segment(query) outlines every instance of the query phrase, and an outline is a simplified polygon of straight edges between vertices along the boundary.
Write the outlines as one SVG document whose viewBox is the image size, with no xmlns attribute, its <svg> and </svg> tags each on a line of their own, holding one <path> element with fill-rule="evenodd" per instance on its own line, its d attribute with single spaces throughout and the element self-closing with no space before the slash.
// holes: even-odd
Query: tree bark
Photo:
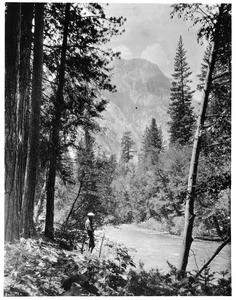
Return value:
<svg viewBox="0 0 236 300">
<path fill-rule="evenodd" d="M 67 48 L 68 29 L 69 25 L 70 13 L 70 4 L 67 2 L 65 10 L 65 19 L 64 24 L 63 39 L 61 55 L 61 60 L 59 68 L 58 77 L 58 87 L 55 99 L 54 107 L 55 111 L 54 118 L 52 126 L 52 138 L 51 136 L 52 152 L 50 158 L 49 164 L 49 168 L 47 185 L 46 200 L 47 198 L 46 210 L 45 235 L 50 238 L 54 239 L 54 203 L 55 183 L 57 167 L 59 157 L 60 137 L 59 139 L 61 114 L 63 107 L 63 93 L 65 77 L 66 54 Z"/>
<path fill-rule="evenodd" d="M 28 238 L 32 237 L 35 233 L 33 220 L 35 191 L 37 174 L 38 158 L 39 139 L 40 119 L 40 110 L 42 94 L 42 81 L 43 59 L 43 43 L 44 13 L 44 3 L 35 3 L 35 22 L 34 45 L 33 77 L 32 80 L 32 93 L 30 101 L 30 126 L 29 131 L 28 150 L 26 170 L 24 193 L 22 205 L 21 233 L 23 237 Z"/>
<path fill-rule="evenodd" d="M 217 21 L 213 43 L 211 55 L 209 61 L 209 65 L 207 74 L 205 82 L 204 93 L 202 104 L 201 112 L 198 118 L 197 127 L 195 135 L 190 166 L 188 182 L 188 193 L 186 201 L 185 214 L 185 221 L 183 239 L 182 249 L 180 261 L 179 273 L 180 277 L 186 276 L 185 275 L 188 262 L 189 253 L 193 239 L 192 236 L 193 227 L 195 215 L 194 212 L 195 190 L 196 185 L 198 164 L 200 152 L 201 144 L 201 132 L 204 124 L 207 106 L 213 78 L 213 73 L 217 56 L 218 46 L 219 32 L 219 22 Z M 222 5 L 219 12 L 219 17 L 222 13 Z"/>
<path fill-rule="evenodd" d="M 17 135 L 17 107 L 19 100 L 19 76 L 20 42 L 20 23 L 21 7 L 20 3 L 7 3 L 6 10 L 5 35 L 5 240 L 12 242 L 16 239 L 19 239 L 19 205 L 17 195 L 15 177 L 17 173 L 17 146 L 19 139 Z"/>
<path fill-rule="evenodd" d="M 42 187 L 41 188 L 41 192 L 39 196 L 38 203 L 36 205 L 36 210 L 35 223 L 36 225 L 39 221 L 39 218 L 43 211 L 45 199 L 46 190 L 46 186 L 47 178 L 46 178 Z"/>
<path fill-rule="evenodd" d="M 31 82 L 31 54 L 32 52 L 31 48 L 32 44 L 32 31 L 33 9 L 33 4 L 29 3 L 21 3 L 21 30 L 20 53 L 20 99 L 17 111 L 17 116 L 18 120 L 17 122 L 18 128 L 17 130 L 19 138 L 18 151 L 18 162 L 19 166 L 18 173 L 16 178 L 17 182 L 18 199 L 21 209 L 22 205 L 23 191 L 25 176 L 27 153 L 28 130 L 29 126 L 28 117 Z"/>
</svg>

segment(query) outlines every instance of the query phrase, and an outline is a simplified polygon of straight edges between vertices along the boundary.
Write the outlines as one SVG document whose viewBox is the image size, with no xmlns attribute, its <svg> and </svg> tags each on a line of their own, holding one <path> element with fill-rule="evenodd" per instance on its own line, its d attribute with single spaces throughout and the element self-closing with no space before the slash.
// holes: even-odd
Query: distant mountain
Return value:
<svg viewBox="0 0 236 300">
<path fill-rule="evenodd" d="M 136 145 L 134 150 L 139 151 L 142 140 L 142 135 L 147 125 L 149 126 L 152 118 L 155 118 L 158 126 L 161 126 L 165 140 L 168 140 L 168 130 L 167 123 L 170 117 L 167 113 L 169 102 L 171 80 L 164 75 L 156 64 L 150 62 L 144 59 L 136 59 L 126 60 L 123 59 L 115 61 L 114 66 L 112 83 L 117 86 L 117 92 L 103 94 L 110 101 L 105 112 L 103 114 L 103 118 L 100 123 L 104 130 L 96 136 L 97 143 L 102 152 L 103 151 L 120 155 L 120 142 L 124 132 L 130 130 Z"/>
</svg>

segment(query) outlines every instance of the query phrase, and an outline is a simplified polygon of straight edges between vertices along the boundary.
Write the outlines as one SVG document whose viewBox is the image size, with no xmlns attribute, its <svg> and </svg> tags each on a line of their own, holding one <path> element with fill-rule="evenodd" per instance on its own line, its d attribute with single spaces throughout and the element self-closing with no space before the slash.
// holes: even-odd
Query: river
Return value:
<svg viewBox="0 0 236 300">
<path fill-rule="evenodd" d="M 128 252 L 130 253 L 136 263 L 137 263 L 141 260 L 144 264 L 145 269 L 148 270 L 152 268 L 157 268 L 164 272 L 168 272 L 170 269 L 167 263 L 167 261 L 178 267 L 180 256 L 182 241 L 182 237 L 170 235 L 165 235 L 152 230 L 140 228 L 138 225 L 130 225 L 126 224 L 116 227 L 108 226 L 104 227 L 105 238 L 124 245 L 131 250 Z M 213 254 L 220 244 L 219 242 L 194 240 L 192 244 L 190 254 L 187 271 L 199 270 L 203 265 Z M 210 264 L 211 271 L 218 272 L 227 270 L 231 271 L 231 249 L 230 245 L 226 245 Z"/>
</svg>

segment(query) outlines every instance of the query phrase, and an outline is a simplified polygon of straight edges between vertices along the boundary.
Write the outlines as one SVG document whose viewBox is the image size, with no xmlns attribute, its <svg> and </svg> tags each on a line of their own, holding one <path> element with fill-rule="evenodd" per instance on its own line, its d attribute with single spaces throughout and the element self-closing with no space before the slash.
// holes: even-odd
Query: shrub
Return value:
<svg viewBox="0 0 236 300">
<path fill-rule="evenodd" d="M 138 224 L 140 227 L 152 230 L 155 230 L 160 232 L 165 231 L 165 227 L 162 223 L 158 221 L 153 218 L 151 218 L 143 222 L 138 223 Z"/>
<path fill-rule="evenodd" d="M 174 217 L 172 220 L 172 226 L 170 226 L 169 231 L 172 234 L 177 235 L 181 235 L 183 233 L 184 227 L 184 217 L 180 216 L 182 217 Z"/>
</svg>

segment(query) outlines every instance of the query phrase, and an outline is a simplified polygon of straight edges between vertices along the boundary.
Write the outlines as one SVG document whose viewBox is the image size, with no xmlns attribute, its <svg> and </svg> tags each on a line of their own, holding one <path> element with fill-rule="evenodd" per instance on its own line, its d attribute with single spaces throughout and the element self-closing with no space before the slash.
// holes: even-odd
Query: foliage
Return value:
<svg viewBox="0 0 236 300">
<path fill-rule="evenodd" d="M 157 196 L 159 207 L 164 218 L 171 219 L 176 216 L 182 216 L 184 211 L 184 202 L 186 195 L 186 189 L 190 156 L 190 148 L 187 146 L 183 147 L 171 147 L 165 152 L 160 156 L 160 163 L 158 167 L 157 171 L 159 182 L 160 187 Z"/>
<path fill-rule="evenodd" d="M 187 146 L 183 147 L 174 147 L 160 153 L 158 149 L 158 157 L 156 161 L 151 164 L 149 160 L 141 157 L 136 165 L 130 163 L 125 165 L 121 163 L 117 165 L 117 174 L 114 178 L 112 186 L 115 191 L 115 198 L 118 205 L 114 209 L 114 213 L 121 222 L 133 221 L 140 222 L 147 221 L 150 217 L 157 221 L 166 223 L 166 227 L 170 228 L 175 226 L 172 222 L 167 220 L 171 220 L 176 216 L 182 216 L 184 211 L 184 201 L 186 194 L 186 188 L 188 171 L 190 156 L 190 148 Z"/>
<path fill-rule="evenodd" d="M 58 296 L 64 294 L 63 283 L 69 278 L 76 278 L 76 275 L 81 274 L 86 278 L 88 282 L 87 286 L 90 287 L 96 284 L 98 290 L 102 291 L 102 295 L 125 295 L 126 291 L 121 289 L 125 286 L 127 280 L 125 275 L 127 267 L 134 264 L 128 252 L 127 248 L 120 246 L 108 241 L 104 248 L 108 249 L 112 249 L 112 256 L 101 260 L 95 257 L 87 257 L 77 252 L 73 252 L 62 250 L 57 244 L 53 244 L 40 240 L 22 239 L 16 244 L 6 244 L 5 249 L 5 277 L 4 296 Z M 85 285 L 81 295 L 94 295 Z"/>
<path fill-rule="evenodd" d="M 172 74 L 173 78 L 170 97 L 169 112 L 171 119 L 169 123 L 170 127 L 170 143 L 178 143 L 181 145 L 185 145 L 189 143 L 193 135 L 193 131 L 195 123 L 195 119 L 193 111 L 192 100 L 192 95 L 195 91 L 192 91 L 190 86 L 191 82 L 189 78 L 192 73 L 188 64 L 186 60 L 186 52 L 183 43 L 182 36 L 180 36 L 174 62 L 174 73 Z"/>
<path fill-rule="evenodd" d="M 190 274 L 186 279 L 179 281 L 177 278 L 176 268 L 170 265 L 171 271 L 165 274 L 156 269 L 146 271 L 142 263 L 137 269 L 130 255 L 127 248 L 107 240 L 104 245 L 101 258 L 97 258 L 96 255 L 91 256 L 83 255 L 77 251 L 70 251 L 62 250 L 57 244 L 53 244 L 42 240 L 21 239 L 17 244 L 5 244 L 4 294 L 6 296 L 83 296 L 87 295 L 116 296 L 165 296 L 176 295 L 186 296 L 190 295 L 199 296 L 209 295 L 222 296 L 227 296 L 231 295 L 231 279 L 226 276 L 228 272 L 221 272 L 216 280 L 215 274 L 210 272 L 209 267 L 198 279 L 194 280 L 194 274 Z"/>
<path fill-rule="evenodd" d="M 122 216 L 123 222 L 129 222 L 134 221 L 138 222 L 143 221 L 147 218 L 151 217 L 155 213 L 151 206 L 149 200 L 155 196 L 159 189 L 159 185 L 157 182 L 157 178 L 153 166 L 158 163 L 158 158 L 162 150 L 162 134 L 161 129 L 157 127 L 156 120 L 153 118 L 149 127 L 147 127 L 143 137 L 143 146 L 138 164 L 130 162 L 131 157 L 133 156 L 132 149 L 133 143 L 130 136 L 131 132 L 125 132 L 121 144 L 121 146 L 123 153 L 117 169 L 117 175 L 114 181 L 113 187 L 118 191 L 117 195 L 119 198 L 116 197 L 117 201 L 121 203 L 119 207 L 119 214 Z"/>
<path fill-rule="evenodd" d="M 111 69 L 108 65 L 111 60 L 120 56 L 111 50 L 104 47 L 108 42 L 112 36 L 119 35 L 123 31 L 119 28 L 124 24 L 124 18 L 109 18 L 105 16 L 104 9 L 102 5 L 95 3 L 89 3 L 87 4 L 75 3 L 71 5 L 69 20 L 68 34 L 67 38 L 68 42 L 65 72 L 65 81 L 63 103 L 61 110 L 61 124 L 60 133 L 61 137 L 60 144 L 61 151 L 65 151 L 68 146 L 74 145 L 76 139 L 77 127 L 85 125 L 91 129 L 96 127 L 95 120 L 105 108 L 107 101 L 100 96 L 100 91 L 103 90 L 115 91 L 115 86 L 110 83 L 110 73 Z M 43 116 L 47 119 L 48 126 L 52 126 L 55 102 L 55 89 L 58 80 L 57 75 L 57 71 L 60 64 L 60 56 L 62 45 L 65 3 L 52 3 L 46 5 L 45 32 L 45 48 L 44 59 L 46 67 L 46 76 L 54 79 L 49 83 L 45 81 L 47 88 L 47 94 L 45 98 L 44 112 Z"/>
<path fill-rule="evenodd" d="M 183 19 L 183 21 L 191 20 L 191 26 L 198 26 L 198 36 L 197 34 L 198 41 L 204 39 L 211 41 L 215 33 L 216 33 L 215 28 L 215 21 L 219 14 L 219 10 L 220 4 L 210 4 L 212 5 L 206 4 L 194 3 L 188 4 L 186 3 L 172 4 L 173 10 L 171 13 L 171 19 L 175 16 Z M 226 29 L 225 34 L 221 36 L 222 41 L 224 45 L 224 38 L 228 39 L 231 34 L 231 28 L 228 23 L 223 21 L 221 24 L 221 29 Z M 223 5 L 224 14 L 221 17 L 222 19 L 225 18 L 227 19 L 231 14 L 231 5 L 232 4 L 228 3 Z"/>
<path fill-rule="evenodd" d="M 212 49 L 208 57 L 209 61 L 207 65 L 207 71 L 203 70 L 205 80 L 202 107 L 198 120 L 196 133 L 195 136 L 189 173 L 188 188 L 188 194 L 186 200 L 184 237 L 180 269 L 179 269 L 181 276 L 184 276 L 187 266 L 189 253 L 192 241 L 193 226 L 195 214 L 194 209 L 194 205 L 196 201 L 196 196 L 195 192 L 196 188 L 199 159 L 201 148 L 202 132 L 205 126 L 206 113 L 214 102 L 215 99 L 214 94 L 215 83 L 219 80 L 226 77 L 226 82 L 231 82 L 231 34 L 229 24 L 231 24 L 231 5 L 225 4 L 220 4 L 216 9 L 216 7 L 211 11 L 204 12 L 201 8 L 201 4 L 197 4 L 192 6 L 181 4 L 179 5 L 174 5 L 174 13 L 181 14 L 186 18 L 196 21 L 197 10 L 200 8 L 203 18 L 199 35 L 204 34 L 206 38 L 212 45 Z M 225 64 L 227 72 L 219 75 L 219 63 Z M 220 90 L 224 90 L 224 83 L 220 82 L 218 86 Z M 213 216 L 216 221 L 218 231 L 221 232 L 218 221 L 215 216 Z M 220 165 L 226 165 L 228 160 L 223 160 Z M 226 243 L 230 238 L 230 230 L 228 230 L 228 236 L 226 239 Z M 225 93 L 225 99 L 231 100 L 227 93 Z M 210 19 L 215 12 L 216 14 L 215 19 Z M 228 57 L 225 59 L 224 53 L 227 53 Z M 231 90 L 229 90 L 229 95 L 231 94 Z M 209 19 L 205 17 L 209 15 Z M 226 39 L 224 34 L 224 33 L 226 33 Z"/>
<path fill-rule="evenodd" d="M 147 127 L 143 135 L 143 143 L 141 153 L 141 159 L 145 161 L 146 160 L 151 166 L 157 163 L 158 161 L 158 157 L 160 153 L 163 149 L 163 141 L 162 132 L 161 128 L 157 128 L 156 120 L 157 119 L 153 118 L 149 127 Z"/>
<path fill-rule="evenodd" d="M 132 152 L 134 151 L 132 147 L 133 147 L 134 143 L 134 142 L 131 135 L 132 134 L 131 131 L 126 131 L 128 132 L 124 132 L 123 135 L 121 142 L 121 159 L 124 163 L 128 163 L 133 157 L 134 153 Z"/>
<path fill-rule="evenodd" d="M 218 236 L 224 239 L 230 231 L 229 218 L 230 220 L 230 199 L 231 177 L 231 168 L 230 164 L 231 160 L 231 5 L 226 4 L 221 6 L 222 11 L 221 20 L 218 37 L 216 41 L 217 47 L 217 56 L 215 68 L 213 74 L 213 79 L 205 125 L 202 135 L 202 150 L 204 157 L 202 160 L 202 170 L 197 187 L 197 192 L 200 205 L 202 205 L 202 221 L 208 229 L 214 228 Z M 199 76 L 200 83 L 197 89 L 202 90 L 204 81 L 206 77 L 206 71 L 209 64 L 209 54 L 211 50 L 211 44 L 206 50 L 202 66 L 201 74 Z"/>
<path fill-rule="evenodd" d="M 55 207 L 56 235 L 64 248 L 73 249 L 76 241 L 83 244 L 84 234 L 84 218 L 89 209 L 96 212 L 96 227 L 105 222 L 141 222 L 143 226 L 176 234 L 181 234 L 185 200 L 187 193 L 187 178 L 190 156 L 188 144 L 191 138 L 194 121 L 191 104 L 193 90 L 189 88 L 191 72 L 186 61 L 186 54 L 181 37 L 179 42 L 175 59 L 175 68 L 171 93 L 172 139 L 170 148 L 164 152 L 161 130 L 153 118 L 143 135 L 143 148 L 137 165 L 132 160 L 134 153 L 131 132 L 125 132 L 121 142 L 121 159 L 118 163 L 114 157 L 96 153 L 96 148 L 93 133 L 100 129 L 96 120 L 105 108 L 107 101 L 101 97 L 100 90 L 116 91 L 110 80 L 110 61 L 119 56 L 103 46 L 112 36 L 120 34 L 124 18 L 106 18 L 102 5 L 95 3 L 89 4 L 71 4 L 63 97 L 60 109 L 60 126 L 56 126 L 59 136 L 56 164 Z M 223 5 L 224 11 L 219 40 L 217 59 L 207 116 L 206 126 L 202 129 L 203 141 L 202 146 L 203 150 L 199 168 L 199 178 L 196 188 L 196 234 L 218 235 L 222 240 L 230 234 L 230 194 L 231 176 L 230 172 L 231 134 L 231 5 Z M 213 283 L 213 276 L 206 270 L 204 281 L 190 287 L 189 283 L 180 283 L 173 279 L 173 275 L 165 275 L 156 270 L 147 273 L 143 268 L 140 272 L 131 271 L 129 277 L 126 272 L 132 263 L 127 251 L 117 247 L 116 259 L 103 261 L 91 258 L 83 267 L 93 284 L 97 282 L 104 295 L 173 295 L 204 294 L 225 295 L 230 293 L 230 282 L 224 277 L 217 286 Z M 57 295 L 62 292 L 59 278 L 69 276 L 78 270 L 78 265 L 74 256 L 42 241 L 22 240 L 16 245 L 6 244 L 7 253 L 6 258 L 7 295 Z M 39 208 L 43 202 L 49 160 L 53 157 L 55 147 L 51 139 L 57 100 L 58 71 L 60 64 L 63 35 L 65 3 L 47 3 L 46 8 L 44 46 L 44 94 L 40 117 L 41 124 L 40 135 L 40 165 L 38 169 L 37 203 Z M 212 6 L 197 4 L 179 4 L 176 13 L 203 25 L 199 32 L 199 37 L 211 37 L 218 5 Z M 210 49 L 208 49 L 203 64 L 199 87 L 201 91 L 205 79 Z M 77 152 L 76 162 L 71 159 L 69 153 L 73 147 Z M 42 211 L 40 227 L 41 232 L 46 211 L 38 209 Z M 202 7 L 206 8 L 207 14 L 203 13 Z M 201 17 L 197 17 L 195 13 L 200 13 Z M 183 98 L 181 92 L 187 93 Z M 77 143 L 80 136 L 84 138 Z"/>
<path fill-rule="evenodd" d="M 112 188 L 114 196 L 115 205 L 113 206 L 113 210 L 110 212 L 115 219 L 115 223 L 124 223 L 128 222 L 129 223 L 133 221 L 133 204 L 130 197 L 131 197 L 130 192 L 131 182 L 135 173 L 135 166 L 132 162 L 128 163 L 124 163 L 123 161 L 118 161 L 114 174 L 114 177 L 112 183 Z"/>
<path fill-rule="evenodd" d="M 55 196 L 55 222 L 64 228 L 62 231 L 63 235 L 67 235 L 67 230 L 84 230 L 85 217 L 89 211 L 94 211 L 96 215 L 95 222 L 95 227 L 99 226 L 103 223 L 107 216 L 114 214 L 114 210 L 118 205 L 114 195 L 114 191 L 112 187 L 114 176 L 115 178 L 116 159 L 112 156 L 106 156 L 105 154 L 100 156 L 95 155 L 95 146 L 94 139 L 88 132 L 85 143 L 85 137 L 82 137 L 77 150 L 76 166 L 73 171 L 74 182 L 68 184 L 68 181 L 64 182 L 59 177 L 57 178 Z"/>
<path fill-rule="evenodd" d="M 165 232 L 167 231 L 167 227 L 166 229 L 164 222 L 157 221 L 157 220 L 151 217 L 151 218 L 148 219 L 142 222 L 139 222 L 138 225 L 139 226 L 142 228 L 144 228 L 157 231 L 158 232 Z"/>
<path fill-rule="evenodd" d="M 110 61 L 119 57 L 119 53 L 113 51 L 105 46 L 113 36 L 119 35 L 124 31 L 120 28 L 125 23 L 125 18 L 106 17 L 104 10 L 104 6 L 97 3 L 46 3 L 44 18 L 40 20 L 40 25 L 44 25 L 43 48 L 43 87 L 38 90 L 36 94 L 40 96 L 43 91 L 43 100 L 41 106 L 36 113 L 36 120 L 40 120 L 40 143 L 39 150 L 40 161 L 32 170 L 36 172 L 39 165 L 49 170 L 45 179 L 49 181 L 46 186 L 48 203 L 47 207 L 46 220 L 47 233 L 53 237 L 54 198 L 55 182 L 56 174 L 65 175 L 64 180 L 70 180 L 63 160 L 68 153 L 70 147 L 75 146 L 77 131 L 78 127 L 82 125 L 90 126 L 90 129 L 95 129 L 97 125 L 94 119 L 100 116 L 107 102 L 100 94 L 101 90 L 115 91 L 115 87 L 110 81 L 111 72 Z M 32 109 L 29 105 L 29 99 L 33 84 L 31 76 L 33 62 L 31 49 L 40 50 L 37 46 L 38 39 L 32 39 L 36 27 L 31 24 L 36 24 L 32 11 L 38 4 L 19 4 L 6 5 L 6 32 L 13 30 L 15 34 L 8 34 L 9 50 L 15 49 L 14 58 L 7 66 L 6 79 L 7 83 L 6 90 L 6 95 L 14 95 L 22 102 L 18 102 L 11 97 L 6 97 L 6 107 L 12 106 L 6 118 L 13 117 L 6 129 L 8 131 L 13 129 L 13 133 L 19 140 L 13 138 L 15 144 L 12 155 L 18 159 L 15 166 L 15 160 L 11 159 L 7 161 L 12 169 L 18 170 L 16 176 L 12 176 L 12 185 L 11 190 L 16 187 L 14 198 L 16 202 L 14 205 L 15 209 L 20 211 L 22 201 L 21 196 L 23 190 L 27 190 L 28 186 L 23 187 L 25 172 L 25 162 L 27 150 L 27 141 L 29 129 L 27 118 Z M 31 210 L 27 216 L 31 222 L 34 203 L 34 189 L 32 183 L 29 187 L 33 189 L 30 197 L 32 204 L 25 206 Z M 18 16 L 13 28 L 12 23 L 11 9 Z M 18 226 L 14 227 L 14 235 L 19 237 Z M 9 70 L 15 77 L 8 81 Z M 14 65 L 22 67 L 15 72 Z M 36 144 L 36 135 L 32 135 L 35 140 L 34 147 Z M 20 13 L 21 5 L 22 5 L 22 19 Z M 6 50 L 9 55 L 14 52 Z M 17 116 L 16 122 L 12 121 Z M 17 216 L 14 221 L 19 221 Z"/>
<path fill-rule="evenodd" d="M 97 186 L 99 197 L 104 208 L 103 210 L 104 214 L 104 218 L 108 215 L 112 214 L 114 210 L 114 209 L 118 204 L 116 201 L 112 187 L 112 184 L 115 177 L 115 173 L 117 164 L 116 158 L 112 155 L 108 156 L 104 154 L 102 156 L 98 156 L 95 162 L 95 167 L 98 171 Z"/>
<path fill-rule="evenodd" d="M 184 228 L 184 217 L 182 216 L 177 216 L 172 219 L 167 220 L 169 221 L 169 225 L 168 232 L 171 232 L 169 233 L 176 235 L 180 235 L 178 236 L 182 235 Z"/>
<path fill-rule="evenodd" d="M 129 274 L 129 281 L 127 285 L 127 289 L 135 296 L 195 296 L 218 295 L 216 296 L 223 295 L 231 295 L 231 278 L 225 278 L 225 274 L 221 274 L 222 278 L 218 279 L 215 284 L 215 279 L 214 274 L 210 273 L 210 271 L 208 268 L 200 279 L 194 279 L 193 275 L 189 274 L 186 278 L 182 280 L 178 280 L 177 275 L 177 269 L 173 266 L 169 264 L 171 268 L 170 272 L 165 274 L 161 272 L 157 269 L 151 269 L 150 271 L 146 271 L 143 267 L 142 263 L 139 270 L 131 270 Z"/>
<path fill-rule="evenodd" d="M 67 272 L 72 272 L 76 268 L 76 264 L 72 264 L 69 260 L 67 262 L 67 256 L 65 252 L 56 250 L 51 246 L 46 244 L 42 241 L 27 240 L 21 239 L 19 243 L 15 244 L 6 244 L 5 265 L 4 271 L 6 280 L 5 285 L 5 296 L 42 296 L 57 295 L 63 292 L 61 285 L 61 281 Z"/>
</svg>

